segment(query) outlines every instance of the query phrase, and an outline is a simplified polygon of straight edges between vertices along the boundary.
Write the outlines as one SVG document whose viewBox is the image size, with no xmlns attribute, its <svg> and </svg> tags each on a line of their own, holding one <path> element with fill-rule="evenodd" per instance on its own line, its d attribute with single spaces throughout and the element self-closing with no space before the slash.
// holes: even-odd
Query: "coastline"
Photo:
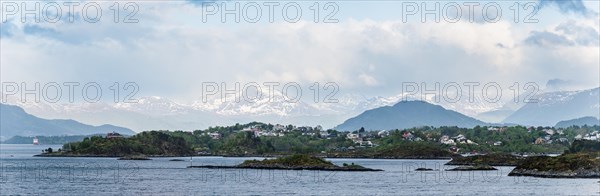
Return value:
<svg viewBox="0 0 600 196">
<path fill-rule="evenodd" d="M 35 155 L 32 156 L 36 157 L 72 157 L 91 158 L 119 158 L 129 156 L 134 156 L 132 155 L 125 155 L 121 156 L 109 155 L 102 155 L 84 154 L 39 154 Z M 158 158 L 163 157 L 167 158 L 172 157 L 188 157 L 190 156 L 167 155 L 143 155 L 141 156 L 149 157 L 153 157 Z"/>
<path fill-rule="evenodd" d="M 289 167 L 267 166 L 220 166 L 210 165 L 206 165 L 204 166 L 189 166 L 186 168 L 197 168 L 218 169 L 252 169 L 273 170 L 304 170 L 325 171 L 353 171 L 358 172 L 379 171 L 384 171 L 380 169 L 360 168 L 342 168 L 344 167 L 336 168 L 314 167 Z"/>
<path fill-rule="evenodd" d="M 316 155 L 315 157 L 327 158 L 350 159 L 376 159 L 407 160 L 451 160 L 453 157 L 428 157 L 424 156 L 414 157 L 382 157 L 360 156 L 322 156 Z M 262 158 L 275 158 L 282 157 L 290 155 L 214 155 L 194 155 L 193 156 L 187 155 L 141 155 L 147 157 L 154 157 L 158 158 L 163 157 L 169 158 L 170 157 L 213 157 L 236 158 L 236 157 L 243 158 L 259 157 Z M 110 155 L 105 155 L 83 154 L 38 154 L 32 156 L 37 157 L 64 157 L 101 158 L 118 158 L 133 155 L 124 155 L 120 156 Z"/>
<path fill-rule="evenodd" d="M 514 169 L 507 175 L 510 176 L 527 176 L 531 177 L 550 178 L 596 178 L 596 179 L 600 178 L 600 172 L 596 172 L 588 170 L 565 171 L 541 171 L 525 169 Z"/>
</svg>

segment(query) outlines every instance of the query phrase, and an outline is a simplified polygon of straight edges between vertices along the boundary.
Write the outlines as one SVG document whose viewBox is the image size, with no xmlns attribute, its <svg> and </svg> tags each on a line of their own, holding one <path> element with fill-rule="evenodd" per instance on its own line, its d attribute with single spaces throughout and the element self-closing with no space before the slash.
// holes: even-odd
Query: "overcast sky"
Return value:
<svg viewBox="0 0 600 196">
<path fill-rule="evenodd" d="M 360 1 L 338 2 L 334 5 L 320 2 L 319 23 L 314 22 L 313 2 L 301 1 L 302 18 L 294 23 L 285 20 L 281 14 L 284 2 L 274 9 L 274 22 L 269 21 L 267 7 L 262 7 L 263 15 L 257 23 L 249 23 L 242 18 L 238 24 L 230 14 L 222 24 L 220 14 L 208 15 L 203 22 L 203 11 L 212 8 L 199 2 L 180 1 L 170 2 L 156 1 L 136 4 L 139 9 L 132 19 L 137 19 L 138 23 L 122 23 L 123 18 L 133 9 L 123 10 L 124 3 L 120 4 L 119 24 L 113 21 L 114 12 L 109 7 L 115 2 L 98 2 L 104 12 L 99 22 L 93 23 L 87 22 L 84 17 L 75 17 L 73 22 L 68 21 L 67 10 L 63 7 L 61 20 L 55 23 L 28 21 L 22 22 L 19 14 L 2 17 L 0 34 L 1 48 L 1 82 L 98 82 L 107 88 L 114 82 L 136 82 L 140 88 L 139 96 L 155 95 L 185 102 L 200 99 L 203 82 L 242 82 L 298 82 L 306 91 L 313 82 L 336 82 L 342 92 L 370 96 L 388 96 L 400 93 L 402 82 L 442 82 L 497 82 L 507 87 L 516 82 L 535 82 L 544 87 L 549 80 L 552 85 L 568 84 L 574 88 L 593 88 L 600 84 L 599 28 L 598 1 L 535 1 L 541 9 L 532 18 L 538 22 L 528 23 L 522 22 L 531 11 L 521 8 L 517 23 L 510 7 L 516 2 L 498 2 L 502 9 L 500 20 L 491 22 L 482 17 L 482 6 L 491 1 L 480 2 L 480 6 L 475 8 L 475 18 L 471 22 L 463 2 L 456 2 L 463 7 L 461 20 L 449 22 L 443 19 L 436 23 L 431 15 L 427 22 L 421 22 L 420 13 L 403 17 L 403 2 L 383 1 Z M 333 23 L 323 23 L 324 18 L 336 8 L 337 12 L 331 18 Z M 228 0 L 227 5 L 233 7 L 236 3 Z M 82 14 L 80 8 L 75 10 L 76 15 Z M 244 1 L 239 4 L 244 7 L 249 1 Z M 416 5 L 421 9 L 422 3 L 417 1 Z M 256 14 L 249 10 L 246 16 Z M 441 8 L 449 3 L 441 2 Z"/>
</svg>

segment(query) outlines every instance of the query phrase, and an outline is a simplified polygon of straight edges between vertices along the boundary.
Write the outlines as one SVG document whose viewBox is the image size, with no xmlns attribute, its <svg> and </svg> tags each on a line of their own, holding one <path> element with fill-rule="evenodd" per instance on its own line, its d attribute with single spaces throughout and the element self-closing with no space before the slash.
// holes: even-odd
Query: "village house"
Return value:
<svg viewBox="0 0 600 196">
<path fill-rule="evenodd" d="M 356 139 L 360 138 L 359 134 L 349 133 L 346 135 L 347 138 L 354 141 Z"/>
<path fill-rule="evenodd" d="M 329 133 L 325 130 L 321 130 L 320 129 L 319 134 L 321 138 L 325 138 L 329 137 Z"/>
<path fill-rule="evenodd" d="M 249 126 L 251 127 L 247 127 L 241 130 L 243 132 L 252 132 L 254 137 L 256 137 L 260 136 L 261 132 L 261 130 L 259 126 Z"/>
<path fill-rule="evenodd" d="M 365 147 L 374 147 L 374 144 L 370 141 L 360 141 L 356 143 L 360 145 L 358 146 Z"/>
<path fill-rule="evenodd" d="M 584 135 L 582 139 L 587 140 L 598 140 L 600 139 L 600 135 L 598 131 L 594 131 L 594 132 L 587 134 Z"/>
<path fill-rule="evenodd" d="M 460 134 L 452 138 L 455 139 L 456 141 L 460 141 L 459 142 L 467 140 L 467 139 L 464 135 Z"/>
<path fill-rule="evenodd" d="M 275 126 L 274 124 L 273 131 L 277 131 L 279 132 L 284 131 L 286 130 L 286 126 L 285 125 L 277 124 Z"/>
<path fill-rule="evenodd" d="M 312 132 L 313 130 L 313 128 L 309 126 L 301 126 L 303 127 L 298 127 L 297 130 L 301 132 Z"/>
<path fill-rule="evenodd" d="M 449 147 L 448 151 L 449 149 L 449 151 L 454 153 L 458 153 L 460 149 L 459 148 L 455 146 L 450 146 L 452 147 Z"/>
<path fill-rule="evenodd" d="M 389 131 L 383 130 L 381 131 L 379 131 L 378 134 L 379 137 L 385 137 L 389 136 Z"/>
<path fill-rule="evenodd" d="M 446 135 L 442 135 L 444 136 L 440 137 L 440 143 L 450 145 L 456 145 L 455 141 L 448 136 Z"/>
<path fill-rule="evenodd" d="M 562 143 L 567 143 L 568 141 L 568 139 L 563 137 L 561 138 L 559 138 L 558 141 Z"/>
<path fill-rule="evenodd" d="M 544 139 L 540 137 L 536 139 L 534 143 L 537 144 L 544 144 L 545 143 L 545 139 Z"/>
<path fill-rule="evenodd" d="M 506 127 L 488 127 L 487 130 L 489 131 L 493 131 L 502 132 L 506 130 Z"/>
<path fill-rule="evenodd" d="M 120 138 L 124 138 L 122 137 L 124 136 L 119 133 L 113 131 L 112 133 L 107 133 L 106 137 L 107 139 Z"/>
<path fill-rule="evenodd" d="M 464 144 L 478 145 L 478 144 L 468 139 L 466 141 L 462 141 L 459 143 Z"/>
<path fill-rule="evenodd" d="M 221 139 L 221 134 L 219 133 L 213 132 L 215 133 L 210 133 L 208 134 L 211 138 L 212 139 L 216 140 Z"/>
</svg>

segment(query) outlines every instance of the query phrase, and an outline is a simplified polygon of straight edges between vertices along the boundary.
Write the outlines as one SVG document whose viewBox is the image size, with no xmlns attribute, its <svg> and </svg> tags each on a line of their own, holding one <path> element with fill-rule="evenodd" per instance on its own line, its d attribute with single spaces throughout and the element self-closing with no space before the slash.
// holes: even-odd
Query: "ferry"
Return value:
<svg viewBox="0 0 600 196">
<path fill-rule="evenodd" d="M 33 145 L 39 145 L 39 141 L 37 137 L 34 137 L 33 141 Z"/>
</svg>

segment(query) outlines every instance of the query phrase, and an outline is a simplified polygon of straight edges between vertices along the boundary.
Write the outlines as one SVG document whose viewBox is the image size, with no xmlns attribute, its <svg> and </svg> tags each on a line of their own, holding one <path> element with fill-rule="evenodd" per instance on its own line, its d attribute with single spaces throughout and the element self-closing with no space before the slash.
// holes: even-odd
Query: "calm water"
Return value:
<svg viewBox="0 0 600 196">
<path fill-rule="evenodd" d="M 198 165 L 207 164 L 234 165 L 251 158 L 195 157 L 191 163 L 189 157 L 181 157 L 186 161 L 180 162 L 168 161 L 173 158 L 155 158 L 149 161 L 120 161 L 115 158 L 53 158 L 31 157 L 49 146 L 56 150 L 59 146 L 7 145 L 2 144 L 0 156 L 0 195 L 27 194 L 56 195 L 228 195 L 276 195 L 289 194 L 312 195 L 479 195 L 487 194 L 502 195 L 600 195 L 599 179 L 549 179 L 525 177 L 507 177 L 512 167 L 498 167 L 500 171 L 450 172 L 415 172 L 414 168 L 423 167 L 438 169 L 453 168 L 449 166 L 442 166 L 447 160 L 384 160 L 362 159 L 329 159 L 338 164 L 353 162 L 367 167 L 386 170 L 382 172 L 333 172 L 299 171 L 187 169 L 190 164 Z"/>
</svg>

